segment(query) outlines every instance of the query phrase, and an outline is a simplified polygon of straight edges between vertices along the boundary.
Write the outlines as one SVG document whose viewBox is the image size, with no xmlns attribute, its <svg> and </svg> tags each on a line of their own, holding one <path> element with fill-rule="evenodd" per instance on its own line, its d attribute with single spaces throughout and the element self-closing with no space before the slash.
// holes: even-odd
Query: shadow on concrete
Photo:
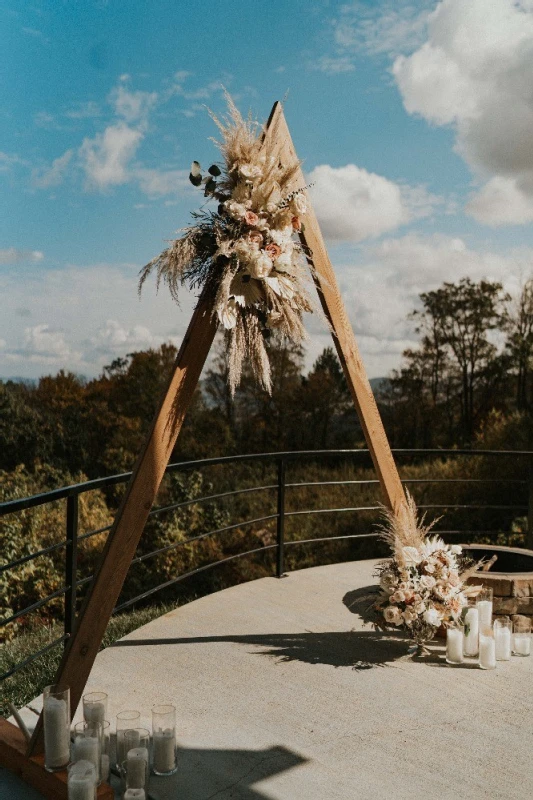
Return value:
<svg viewBox="0 0 533 800">
<path fill-rule="evenodd" d="M 343 598 L 343 603 L 350 612 L 359 616 L 365 624 L 370 624 L 376 621 L 377 615 L 373 609 L 373 605 L 379 594 L 379 588 L 375 584 L 359 588 L 346 593 Z"/>
<path fill-rule="evenodd" d="M 155 800 L 175 800 L 180 797 L 189 800 L 230 800 L 260 800 L 273 796 L 251 787 L 259 782 L 306 763 L 307 759 L 282 746 L 277 746 L 262 750 L 245 750 L 181 748 L 178 752 L 178 772 L 173 776 L 161 778 L 152 775 L 150 779 L 149 797 Z"/>
<path fill-rule="evenodd" d="M 406 655 L 407 643 L 405 636 L 379 633 L 371 631 L 313 632 L 307 631 L 302 633 L 231 635 L 149 639 L 126 639 L 115 642 L 111 647 L 131 647 L 215 643 L 231 643 L 256 646 L 262 648 L 253 654 L 273 657 L 283 662 L 296 661 L 309 664 L 324 664 L 336 667 L 350 667 L 357 670 L 370 668 L 374 666 L 383 666 Z"/>
</svg>

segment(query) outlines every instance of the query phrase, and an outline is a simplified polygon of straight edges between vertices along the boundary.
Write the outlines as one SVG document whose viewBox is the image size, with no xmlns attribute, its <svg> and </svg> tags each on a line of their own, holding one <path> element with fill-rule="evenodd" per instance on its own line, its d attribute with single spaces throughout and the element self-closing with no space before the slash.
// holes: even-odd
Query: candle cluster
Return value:
<svg viewBox="0 0 533 800">
<path fill-rule="evenodd" d="M 529 656 L 531 649 L 531 622 L 526 618 L 518 618 L 514 623 L 507 617 L 498 618 L 493 621 L 492 589 L 484 589 L 479 592 L 475 606 L 471 605 L 463 611 L 461 621 L 447 629 L 446 661 L 450 664 L 462 664 L 465 658 L 478 658 L 479 667 L 486 670 L 495 669 L 498 661 L 509 661 L 512 655 Z"/>
</svg>

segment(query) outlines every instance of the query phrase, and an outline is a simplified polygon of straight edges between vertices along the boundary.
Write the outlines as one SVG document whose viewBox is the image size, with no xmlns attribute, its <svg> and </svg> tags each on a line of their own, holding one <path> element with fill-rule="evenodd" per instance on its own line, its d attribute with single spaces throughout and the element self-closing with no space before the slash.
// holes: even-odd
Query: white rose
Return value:
<svg viewBox="0 0 533 800">
<path fill-rule="evenodd" d="M 224 203 L 225 210 L 234 218 L 237 219 L 243 219 L 246 213 L 246 209 L 244 205 L 233 200 L 229 200 Z"/>
<path fill-rule="evenodd" d="M 404 602 L 406 598 L 404 592 L 398 589 L 394 593 L 390 598 L 392 602 Z"/>
<path fill-rule="evenodd" d="M 421 585 L 425 587 L 427 589 L 431 589 L 436 585 L 436 581 L 435 578 L 429 575 L 423 575 L 420 580 Z"/>
<path fill-rule="evenodd" d="M 273 228 L 270 232 L 270 236 L 273 242 L 280 246 L 284 245 L 288 246 L 292 241 L 293 230 L 292 226 L 286 226 L 280 229 Z"/>
<path fill-rule="evenodd" d="M 418 615 L 415 612 L 411 607 L 407 607 L 403 613 L 403 618 L 406 624 L 409 625 L 416 620 Z"/>
<path fill-rule="evenodd" d="M 305 214 L 307 210 L 307 206 L 306 199 L 303 193 L 298 193 L 292 198 L 291 205 L 293 209 L 297 215 Z"/>
<path fill-rule="evenodd" d="M 271 273 L 273 266 L 272 260 L 264 251 L 260 251 L 258 255 L 250 262 L 250 273 L 253 278 L 262 279 L 266 277 Z"/>
<path fill-rule="evenodd" d="M 292 272 L 292 257 L 290 253 L 286 252 L 282 252 L 280 256 L 276 260 L 275 264 L 276 268 L 279 272 Z"/>
<path fill-rule="evenodd" d="M 401 625 L 403 621 L 402 615 L 398 607 L 394 606 L 387 606 L 384 611 L 384 617 L 387 623 L 396 625 L 397 626 Z"/>
<path fill-rule="evenodd" d="M 424 612 L 423 617 L 425 622 L 429 625 L 433 627 L 439 627 L 442 618 L 438 611 L 434 608 L 429 608 Z"/>
<path fill-rule="evenodd" d="M 462 547 L 459 545 L 451 545 L 450 548 L 451 553 L 455 555 L 460 555 L 462 552 Z"/>
<path fill-rule="evenodd" d="M 423 601 L 415 602 L 413 608 L 417 615 L 419 615 L 423 614 L 426 609 L 426 605 Z"/>
<path fill-rule="evenodd" d="M 247 179 L 253 179 L 262 176 L 262 170 L 260 166 L 249 164 L 243 164 L 239 169 L 240 174 Z"/>
</svg>

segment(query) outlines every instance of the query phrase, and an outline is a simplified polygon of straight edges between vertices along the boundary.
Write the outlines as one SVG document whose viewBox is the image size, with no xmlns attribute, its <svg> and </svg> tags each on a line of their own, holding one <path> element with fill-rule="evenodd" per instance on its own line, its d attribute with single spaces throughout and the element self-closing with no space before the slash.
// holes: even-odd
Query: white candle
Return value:
<svg viewBox="0 0 533 800">
<path fill-rule="evenodd" d="M 513 649 L 513 653 L 517 655 L 524 656 L 529 656 L 531 651 L 531 639 L 529 633 L 514 633 Z"/>
<path fill-rule="evenodd" d="M 478 654 L 479 642 L 479 613 L 477 608 L 473 607 L 469 607 L 466 612 L 464 618 L 465 635 L 464 638 L 464 654 L 467 656 L 475 656 Z"/>
<path fill-rule="evenodd" d="M 56 769 L 66 766 L 70 758 L 70 740 L 67 701 L 51 696 L 46 696 L 44 703 L 44 728 L 45 762 L 48 767 Z"/>
<path fill-rule="evenodd" d="M 93 764 L 86 761 L 81 761 L 74 764 L 69 767 L 68 782 L 68 800 L 95 800 L 96 794 L 96 772 Z"/>
<path fill-rule="evenodd" d="M 126 730 L 117 730 L 116 741 L 117 759 L 117 765 L 120 766 L 125 759 L 126 761 L 126 754 L 128 750 L 139 746 L 140 742 L 140 735 L 138 731 L 134 729 L 126 731 L 128 732 L 127 743 L 125 737 Z"/>
<path fill-rule="evenodd" d="M 173 771 L 176 766 L 176 742 L 175 731 L 170 728 L 153 732 L 153 767 L 156 772 L 161 773 L 165 773 Z"/>
<path fill-rule="evenodd" d="M 68 800 L 95 800 L 95 783 L 93 778 L 89 776 L 73 775 L 68 782 Z"/>
<path fill-rule="evenodd" d="M 105 720 L 105 704 L 102 702 L 95 701 L 97 702 L 84 703 L 83 709 L 85 721 L 89 723 L 97 723 L 102 724 Z"/>
<path fill-rule="evenodd" d="M 448 628 L 447 631 L 446 660 L 450 663 L 463 663 L 463 631 L 460 629 Z"/>
<path fill-rule="evenodd" d="M 97 737 L 78 735 L 75 738 L 73 746 L 73 762 L 87 761 L 93 764 L 98 774 L 99 774 L 100 744 Z"/>
<path fill-rule="evenodd" d="M 144 788 L 147 779 L 148 757 L 148 749 L 143 747 L 137 747 L 128 751 L 127 756 L 127 779 L 128 787 L 135 788 Z"/>
<path fill-rule="evenodd" d="M 502 661 L 510 660 L 511 656 L 511 630 L 507 627 L 495 627 L 495 651 L 496 659 Z"/>
<path fill-rule="evenodd" d="M 110 762 L 109 755 L 105 754 L 101 754 L 101 767 L 100 772 L 101 780 L 105 782 L 108 781 L 110 769 Z"/>
<path fill-rule="evenodd" d="M 491 626 L 492 622 L 493 604 L 491 600 L 478 600 L 476 605 L 478 610 L 479 618 L 479 626 L 487 625 L 485 626 Z"/>
<path fill-rule="evenodd" d="M 495 640 L 493 636 L 485 636 L 480 633 L 479 640 L 479 664 L 482 669 L 492 669 L 496 667 L 496 663 Z"/>
<path fill-rule="evenodd" d="M 146 800 L 145 790 L 143 789 L 128 788 L 124 795 L 124 800 Z"/>
</svg>

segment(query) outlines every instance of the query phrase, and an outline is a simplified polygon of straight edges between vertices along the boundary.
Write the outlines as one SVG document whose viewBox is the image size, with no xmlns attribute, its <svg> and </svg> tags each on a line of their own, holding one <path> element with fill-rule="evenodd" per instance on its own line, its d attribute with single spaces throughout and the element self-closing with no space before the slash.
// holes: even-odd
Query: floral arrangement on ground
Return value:
<svg viewBox="0 0 533 800">
<path fill-rule="evenodd" d="M 380 563 L 377 568 L 380 585 L 379 593 L 373 607 L 377 615 L 374 621 L 376 627 L 386 630 L 402 628 L 408 631 L 412 639 L 419 644 L 432 639 L 439 628 L 448 626 L 459 620 L 470 596 L 474 596 L 479 592 L 480 586 L 466 586 L 466 580 L 480 568 L 482 562 L 475 562 L 464 556 L 460 545 L 448 545 L 438 535 L 428 536 L 438 519 L 425 526 L 423 516 L 419 521 L 416 505 L 410 494 L 398 514 L 385 510 L 385 522 L 380 531 L 381 538 L 389 544 L 393 553 L 393 557 Z"/>
<path fill-rule="evenodd" d="M 228 115 L 220 119 L 210 112 L 223 138 L 216 143 L 223 157 L 223 163 L 210 166 L 205 176 L 198 161 L 192 163 L 190 179 L 194 186 L 203 186 L 205 198 L 218 202 L 217 211 L 203 209 L 193 213 L 194 223 L 141 271 L 139 290 L 152 271 L 156 271 L 158 288 L 162 280 L 167 283 L 172 297 L 177 301 L 180 284 L 186 283 L 192 288 L 202 287 L 213 302 L 214 312 L 226 331 L 228 351 L 229 382 L 232 393 L 239 384 L 244 360 L 249 361 L 256 377 L 265 389 L 271 391 L 270 367 L 265 341 L 274 328 L 289 340 L 299 344 L 305 337 L 302 314 L 313 310 L 308 292 L 303 248 L 294 236 L 304 228 L 302 218 L 307 210 L 304 188 L 294 185 L 300 173 L 299 162 L 281 163 L 275 142 L 269 142 L 262 127 L 250 118 L 244 119 L 228 94 Z"/>
</svg>

